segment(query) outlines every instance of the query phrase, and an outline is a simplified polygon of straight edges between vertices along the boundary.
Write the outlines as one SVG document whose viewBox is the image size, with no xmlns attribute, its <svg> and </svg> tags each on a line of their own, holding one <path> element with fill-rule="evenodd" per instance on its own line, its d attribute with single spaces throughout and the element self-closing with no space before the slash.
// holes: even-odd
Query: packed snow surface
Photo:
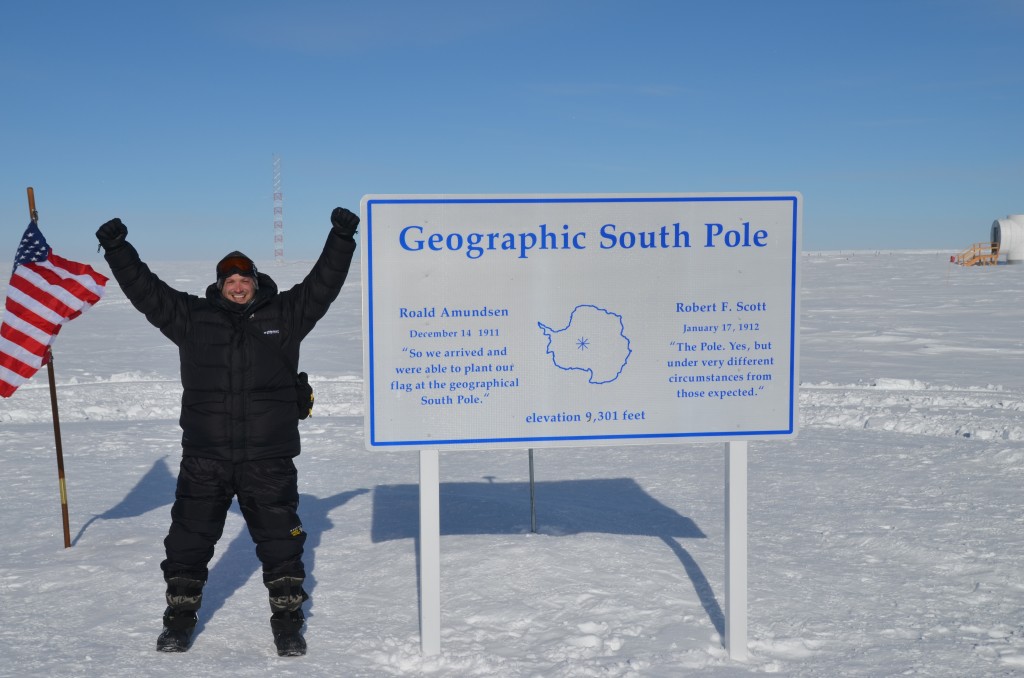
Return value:
<svg viewBox="0 0 1024 678">
<path fill-rule="evenodd" d="M 307 657 L 282 659 L 274 652 L 259 565 L 241 516 L 233 509 L 215 558 L 193 647 L 187 654 L 165 655 L 153 650 L 164 605 L 160 564 L 180 451 L 177 350 L 130 306 L 114 282 L 103 301 L 63 329 L 54 349 L 73 547 L 65 549 L 46 371 L 0 403 L 0 676 L 399 676 L 604 677 L 777 674 L 789 676 L 1000 676 L 1024 672 L 1024 266 L 958 268 L 939 252 L 807 253 L 801 257 L 799 436 L 749 445 L 749 659 L 735 662 L 724 648 L 724 444 L 686 444 L 535 450 L 538 531 L 531 532 L 527 450 L 441 452 L 442 650 L 436 657 L 420 653 L 418 562 L 418 454 L 364 450 L 359 272 L 303 347 L 303 364 L 317 392 L 313 418 L 302 422 L 303 454 L 297 459 L 307 540 Z M 212 276 L 212 262 L 151 262 L 153 269 L 176 288 L 200 293 Z M 265 267 L 282 287 L 301 280 L 311 261 Z"/>
</svg>

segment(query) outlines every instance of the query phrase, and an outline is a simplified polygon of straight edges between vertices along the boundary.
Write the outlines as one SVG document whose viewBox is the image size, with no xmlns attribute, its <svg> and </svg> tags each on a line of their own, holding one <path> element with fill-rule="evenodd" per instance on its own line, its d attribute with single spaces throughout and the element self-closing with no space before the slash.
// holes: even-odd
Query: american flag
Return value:
<svg viewBox="0 0 1024 678">
<path fill-rule="evenodd" d="M 54 254 L 33 219 L 27 228 L 16 253 L 13 273 L 9 284 L 0 334 L 0 397 L 9 397 L 46 362 L 50 346 L 63 325 L 97 302 L 102 297 L 107 278 L 87 265 L 65 259 Z"/>
</svg>

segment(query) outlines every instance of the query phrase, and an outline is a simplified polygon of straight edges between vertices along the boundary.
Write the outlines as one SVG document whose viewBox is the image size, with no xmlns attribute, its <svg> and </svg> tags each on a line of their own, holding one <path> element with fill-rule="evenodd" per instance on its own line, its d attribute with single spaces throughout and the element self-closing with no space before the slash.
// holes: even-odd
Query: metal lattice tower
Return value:
<svg viewBox="0 0 1024 678">
<path fill-rule="evenodd" d="M 284 257 L 283 216 L 283 198 L 281 190 L 281 180 L 280 157 L 274 153 L 273 158 L 273 195 L 274 255 L 276 263 L 283 263 Z"/>
</svg>

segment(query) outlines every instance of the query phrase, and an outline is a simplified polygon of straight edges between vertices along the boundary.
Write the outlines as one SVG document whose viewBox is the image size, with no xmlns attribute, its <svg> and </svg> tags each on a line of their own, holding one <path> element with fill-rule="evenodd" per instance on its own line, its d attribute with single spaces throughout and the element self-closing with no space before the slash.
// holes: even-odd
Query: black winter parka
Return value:
<svg viewBox="0 0 1024 678">
<path fill-rule="evenodd" d="M 215 283 L 208 287 L 204 298 L 175 290 L 154 275 L 129 242 L 104 254 L 114 276 L 132 305 L 178 347 L 183 390 L 180 420 L 183 454 L 234 462 L 279 457 L 294 457 L 300 453 L 296 381 L 300 344 L 338 295 L 347 275 L 355 248 L 354 240 L 331 231 L 320 257 L 304 280 L 287 291 L 279 292 L 274 281 L 264 273 L 258 273 L 258 288 L 252 302 L 244 306 L 224 299 Z"/>
</svg>

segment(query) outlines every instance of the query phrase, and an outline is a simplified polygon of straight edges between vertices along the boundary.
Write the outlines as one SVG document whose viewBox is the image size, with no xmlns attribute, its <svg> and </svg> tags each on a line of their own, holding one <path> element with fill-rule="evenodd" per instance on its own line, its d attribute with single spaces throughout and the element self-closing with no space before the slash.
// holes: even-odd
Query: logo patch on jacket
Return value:
<svg viewBox="0 0 1024 678">
<path fill-rule="evenodd" d="M 264 331 L 264 335 L 276 335 L 280 334 L 280 330 L 278 329 L 269 329 L 271 330 L 266 330 Z"/>
<path fill-rule="evenodd" d="M 289 530 L 292 537 L 296 537 L 300 536 L 304 531 L 301 524 Z"/>
</svg>

